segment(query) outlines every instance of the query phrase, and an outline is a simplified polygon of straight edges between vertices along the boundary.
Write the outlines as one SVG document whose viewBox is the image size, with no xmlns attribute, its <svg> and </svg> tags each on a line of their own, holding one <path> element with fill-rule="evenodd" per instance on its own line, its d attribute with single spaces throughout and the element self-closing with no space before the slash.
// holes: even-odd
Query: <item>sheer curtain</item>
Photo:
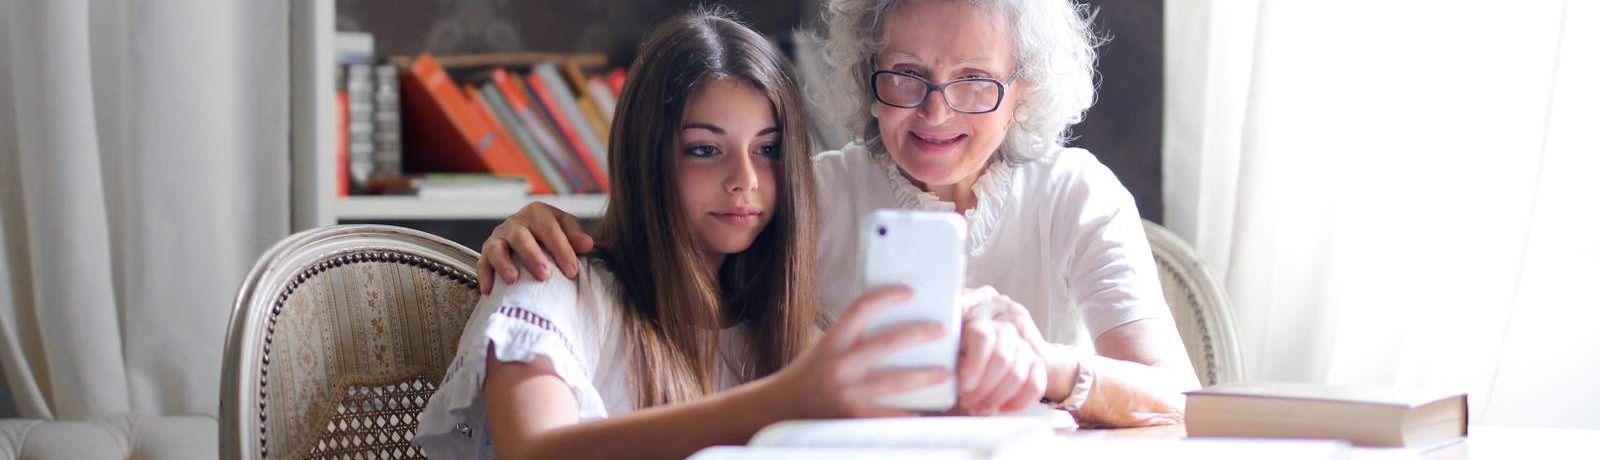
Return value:
<svg viewBox="0 0 1600 460">
<path fill-rule="evenodd" d="M 1252 379 L 1448 388 L 1469 392 L 1473 423 L 1600 427 L 1600 332 L 1600 200 L 1600 15 L 1600 3 L 1585 1 L 1420 1 L 1189 0 L 1167 3 L 1167 105 L 1164 144 L 1166 224 L 1190 240 L 1223 278 L 1233 299 Z"/>
<path fill-rule="evenodd" d="M 0 363 L 18 414 L 28 418 L 81 419 L 127 412 L 150 414 L 215 414 L 225 325 L 236 286 L 261 250 L 288 233 L 288 7 L 286 2 L 0 0 L 0 261 Z"/>
</svg>

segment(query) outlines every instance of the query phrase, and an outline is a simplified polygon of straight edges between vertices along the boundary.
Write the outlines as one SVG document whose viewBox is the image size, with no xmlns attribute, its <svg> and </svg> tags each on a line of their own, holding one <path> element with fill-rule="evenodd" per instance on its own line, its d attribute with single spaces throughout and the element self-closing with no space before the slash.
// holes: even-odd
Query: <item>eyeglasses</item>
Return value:
<svg viewBox="0 0 1600 460">
<path fill-rule="evenodd" d="M 899 108 L 918 108 L 925 103 L 930 93 L 937 91 L 942 95 L 947 106 L 958 113 L 981 114 L 996 111 L 1004 97 L 1005 89 L 1019 77 L 1020 71 L 1015 73 L 1004 82 L 991 78 L 976 78 L 960 79 L 939 84 L 932 83 L 922 77 L 894 70 L 879 70 L 871 73 L 870 80 L 874 97 L 883 104 Z"/>
</svg>

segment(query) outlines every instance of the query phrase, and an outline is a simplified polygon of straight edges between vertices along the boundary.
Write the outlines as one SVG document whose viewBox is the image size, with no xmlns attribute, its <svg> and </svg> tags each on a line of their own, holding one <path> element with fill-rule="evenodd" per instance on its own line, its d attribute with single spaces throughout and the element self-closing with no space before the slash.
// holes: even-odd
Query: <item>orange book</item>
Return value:
<svg viewBox="0 0 1600 460">
<path fill-rule="evenodd" d="M 530 173 L 537 174 L 528 158 L 502 133 L 497 133 L 486 117 L 476 109 L 450 77 L 430 54 L 423 53 L 402 78 L 402 99 L 408 148 L 404 149 L 407 170 L 422 172 L 486 172 L 520 176 Z"/>
<path fill-rule="evenodd" d="M 349 196 L 349 181 L 350 169 L 349 152 L 348 93 L 339 90 L 335 95 L 334 121 L 335 125 L 334 133 L 336 169 L 336 195 L 340 197 Z"/>
<path fill-rule="evenodd" d="M 584 166 L 597 183 L 602 193 L 609 191 L 608 177 L 604 169 L 600 167 L 596 159 L 601 157 L 596 155 L 589 149 L 573 124 L 576 120 L 569 117 L 560 109 L 560 105 L 549 88 L 537 74 L 530 74 L 525 78 L 536 96 L 547 110 L 552 120 L 562 135 L 567 139 Z"/>
<path fill-rule="evenodd" d="M 546 182 L 536 166 L 529 157 L 513 144 L 521 158 L 517 161 L 507 160 L 504 168 L 497 168 L 493 161 L 490 166 L 491 172 L 501 175 L 525 177 L 531 194 L 551 194 L 555 193 L 554 189 Z M 487 103 L 474 87 L 468 85 L 465 90 L 479 116 L 488 121 L 492 131 L 499 139 L 511 139 L 510 133 L 493 114 Z"/>
</svg>

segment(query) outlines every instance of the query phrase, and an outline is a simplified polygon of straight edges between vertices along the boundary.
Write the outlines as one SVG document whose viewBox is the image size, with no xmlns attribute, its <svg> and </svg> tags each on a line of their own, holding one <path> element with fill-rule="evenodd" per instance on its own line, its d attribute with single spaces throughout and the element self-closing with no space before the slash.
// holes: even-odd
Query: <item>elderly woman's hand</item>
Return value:
<svg viewBox="0 0 1600 460">
<path fill-rule="evenodd" d="M 1012 412 L 1038 402 L 1044 394 L 1047 381 L 1047 367 L 1042 357 L 1045 343 L 1026 308 L 1007 297 L 999 294 L 990 286 L 965 291 L 961 348 L 957 366 L 959 397 L 959 411 L 972 415 L 989 415 L 999 412 Z"/>
<path fill-rule="evenodd" d="M 574 216 L 542 202 L 531 202 L 497 226 L 483 245 L 476 269 L 482 295 L 491 293 L 497 275 L 509 285 L 518 278 L 517 265 L 512 258 L 518 258 L 537 280 L 546 280 L 550 276 L 549 259 L 553 259 L 564 275 L 570 278 L 577 277 L 577 256 L 593 249 L 593 239 L 584 232 L 578 219 Z"/>
</svg>

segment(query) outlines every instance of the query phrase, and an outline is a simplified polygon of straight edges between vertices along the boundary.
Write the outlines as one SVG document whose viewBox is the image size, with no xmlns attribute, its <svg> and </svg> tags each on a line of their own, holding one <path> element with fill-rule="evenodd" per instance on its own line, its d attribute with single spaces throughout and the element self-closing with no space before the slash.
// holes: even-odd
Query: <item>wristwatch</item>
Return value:
<svg viewBox="0 0 1600 460">
<path fill-rule="evenodd" d="M 1041 402 L 1052 408 L 1069 411 L 1075 415 L 1082 407 L 1086 401 L 1095 379 L 1095 373 L 1087 358 L 1089 354 L 1080 352 L 1077 367 L 1077 373 L 1073 387 L 1065 397 L 1059 400 L 1042 399 Z"/>
</svg>

